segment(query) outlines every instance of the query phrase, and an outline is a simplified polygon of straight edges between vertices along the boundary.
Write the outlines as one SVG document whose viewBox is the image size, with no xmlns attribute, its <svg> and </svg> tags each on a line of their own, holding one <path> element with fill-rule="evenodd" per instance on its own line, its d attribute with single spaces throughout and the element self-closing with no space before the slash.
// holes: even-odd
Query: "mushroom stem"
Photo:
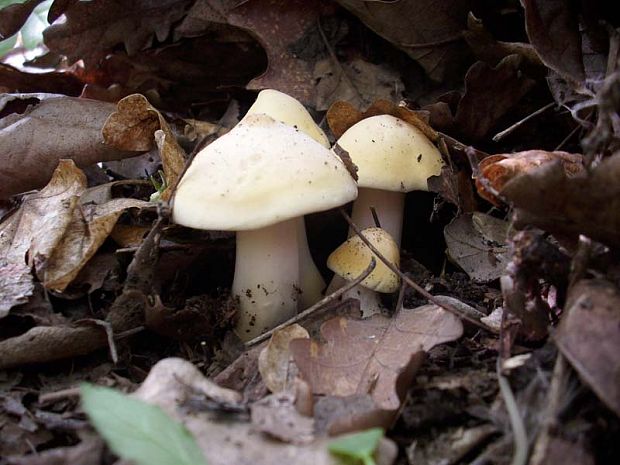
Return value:
<svg viewBox="0 0 620 465">
<path fill-rule="evenodd" d="M 299 301 L 299 310 L 303 310 L 310 307 L 323 298 L 323 291 L 325 287 L 325 283 L 311 255 L 308 245 L 304 218 L 302 217 L 297 219 L 299 254 L 299 275 L 301 295 Z"/>
<path fill-rule="evenodd" d="M 299 272 L 300 256 L 298 249 L 299 227 L 296 218 L 258 229 L 237 232 L 235 273 L 232 288 L 233 296 L 238 297 L 240 306 L 239 317 L 235 331 L 240 338 L 245 341 L 253 338 L 297 314 L 299 291 Z"/>
<path fill-rule="evenodd" d="M 359 187 L 358 192 L 358 196 L 354 203 L 352 214 L 352 221 L 361 229 L 376 226 L 371 211 L 371 207 L 375 208 L 380 223 L 380 227 L 389 233 L 400 248 L 401 242 L 404 202 L 405 204 L 405 193 L 389 191 L 385 190 Z M 349 237 L 356 235 L 353 231 L 349 229 Z"/>
</svg>

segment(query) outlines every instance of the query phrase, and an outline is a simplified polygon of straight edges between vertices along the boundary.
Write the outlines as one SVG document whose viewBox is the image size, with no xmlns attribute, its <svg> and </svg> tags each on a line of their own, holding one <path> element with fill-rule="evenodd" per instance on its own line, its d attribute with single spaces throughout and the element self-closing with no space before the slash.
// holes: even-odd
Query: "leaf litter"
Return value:
<svg viewBox="0 0 620 465">
<path fill-rule="evenodd" d="M 341 463 L 329 450 L 346 443 L 346 458 L 381 464 L 396 463 L 429 463 L 617 463 L 620 452 L 614 439 L 620 431 L 617 384 L 618 204 L 617 184 L 620 33 L 618 14 L 603 3 L 575 5 L 560 1 L 484 4 L 465 2 L 363 2 L 201 1 L 137 2 L 128 9 L 115 0 L 96 2 L 53 1 L 44 38 L 48 54 L 18 67 L 0 66 L 0 86 L 4 91 L 0 113 L 1 180 L 0 261 L 0 463 L 99 463 L 110 454 L 78 408 L 79 381 L 135 391 L 134 397 L 158 406 L 190 432 L 209 463 L 283 463 L 294 453 L 300 463 Z M 431 192 L 407 195 L 401 256 L 403 293 L 382 299 L 387 312 L 364 321 L 356 317 L 356 300 L 341 301 L 334 295 L 260 346 L 248 349 L 231 334 L 237 304 L 229 292 L 234 269 L 234 239 L 230 233 L 193 231 L 170 223 L 168 202 L 188 157 L 235 125 L 253 101 L 257 89 L 272 87 L 299 98 L 334 141 L 361 118 L 388 113 L 418 127 L 441 151 L 446 165 L 440 177 L 428 181 Z M 322 272 L 325 258 L 346 236 L 346 225 L 334 211 L 305 218 L 311 251 Z M 0 10 L 4 31 L 19 31 L 36 1 Z M 387 436 L 376 443 L 363 432 L 378 425 Z"/>
</svg>

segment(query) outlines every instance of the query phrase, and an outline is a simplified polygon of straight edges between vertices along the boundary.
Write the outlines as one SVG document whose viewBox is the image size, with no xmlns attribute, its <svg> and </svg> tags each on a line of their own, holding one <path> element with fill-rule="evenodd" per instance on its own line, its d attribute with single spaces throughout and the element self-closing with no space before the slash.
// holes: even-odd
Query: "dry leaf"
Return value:
<svg viewBox="0 0 620 465">
<path fill-rule="evenodd" d="M 497 206 L 502 206 L 495 193 L 500 192 L 509 180 L 545 164 L 557 161 L 561 163 L 568 176 L 574 176 L 584 171 L 583 156 L 579 154 L 572 154 L 560 151 L 550 152 L 539 150 L 531 150 L 509 154 L 502 154 L 492 155 L 483 159 L 478 166 L 479 173 L 476 179 L 476 188 L 480 196 Z"/>
<path fill-rule="evenodd" d="M 317 62 L 314 67 L 313 76 L 316 83 L 316 100 L 313 106 L 320 111 L 327 110 L 334 101 L 346 101 L 359 108 L 366 108 L 374 101 L 378 99 L 385 99 L 393 101 L 401 100 L 404 86 L 398 73 L 384 65 L 376 65 L 360 59 L 355 59 L 350 62 L 346 62 L 335 64 L 331 57 Z"/>
<path fill-rule="evenodd" d="M 292 361 L 292 355 L 289 349 L 289 344 L 291 340 L 302 338 L 309 338 L 309 334 L 304 328 L 297 324 L 293 324 L 275 332 L 271 337 L 267 345 L 261 352 L 258 359 L 258 368 L 264 382 L 271 392 L 278 392 L 286 390 L 292 387 L 292 383 L 297 373 L 297 368 Z"/>
<path fill-rule="evenodd" d="M 79 78 L 68 72 L 52 72 L 30 73 L 20 70 L 4 63 L 0 63 L 0 88 L 3 92 L 20 93 L 42 93 L 59 94 L 76 97 L 80 95 L 84 84 Z"/>
<path fill-rule="evenodd" d="M 114 105 L 97 101 L 47 94 L 5 94 L 0 96 L 0 111 L 8 115 L 0 120 L 0 199 L 45 185 L 51 178 L 60 158 L 70 158 L 79 166 L 86 166 L 102 161 L 120 159 L 134 154 L 117 150 L 103 143 L 103 139 L 100 132 L 105 120 L 114 110 Z"/>
<path fill-rule="evenodd" d="M 67 56 L 72 63 L 81 59 L 95 64 L 117 45 L 124 44 L 128 54 L 131 55 L 150 45 L 155 35 L 160 42 L 166 40 L 173 23 L 180 20 L 191 2 L 190 0 L 136 0 L 129 2 L 122 0 L 105 0 L 93 2 L 75 2 L 64 10 L 65 21 L 58 22 L 44 30 L 44 43 L 54 53 Z"/>
<path fill-rule="evenodd" d="M 268 465 L 289 463 L 292 456 L 296 465 L 337 465 L 341 463 L 327 451 L 327 443 L 332 439 L 317 439 L 310 444 L 295 445 L 278 442 L 256 430 L 252 424 L 235 414 L 210 411 L 188 411 L 182 406 L 192 396 L 198 395 L 221 402 L 238 403 L 242 397 L 237 392 L 220 387 L 208 380 L 190 363 L 181 359 L 169 358 L 158 362 L 151 370 L 145 381 L 135 394 L 140 399 L 159 406 L 170 415 L 184 424 L 194 436 L 210 465 L 225 465 L 250 463 L 254 465 Z M 378 465 L 389 465 L 395 458 L 393 443 L 389 440 L 383 438 L 376 456 Z"/>
<path fill-rule="evenodd" d="M 300 339 L 292 341 L 289 345 L 302 376 L 311 386 L 315 394 L 342 396 L 370 393 L 378 408 L 389 410 L 396 410 L 402 401 L 397 390 L 396 382 L 400 375 L 403 385 L 411 381 L 420 360 L 411 361 L 416 355 L 439 344 L 457 339 L 462 335 L 463 326 L 458 318 L 434 305 L 426 305 L 413 309 L 402 309 L 391 319 L 378 315 L 366 320 L 356 320 L 341 318 L 334 318 L 321 325 L 321 333 L 326 343 L 322 344 L 312 340 Z"/>
<path fill-rule="evenodd" d="M 178 143 L 168 124 L 159 111 L 154 108 L 142 94 L 134 94 L 124 98 L 118 102 L 117 110 L 108 117 L 102 130 L 103 137 L 106 143 L 121 150 L 150 150 L 156 142 L 159 151 L 168 188 L 166 188 L 161 197 L 166 201 L 170 195 L 170 187 L 174 185 L 183 171 L 185 164 L 185 153 Z"/>
<path fill-rule="evenodd" d="M 509 226 L 508 222 L 480 213 L 465 214 L 458 217 L 445 227 L 444 234 L 449 258 L 464 270 L 474 282 L 488 282 L 498 278 L 504 274 L 506 266 L 510 260 L 508 247 L 506 243 Z"/>
<path fill-rule="evenodd" d="M 611 410 L 620 416 L 620 360 L 617 356 L 620 352 L 620 291 L 611 283 L 601 280 L 582 280 L 570 290 L 564 314 L 557 330 L 554 334 L 554 339 L 563 355 L 567 358 L 583 380 Z"/>
<path fill-rule="evenodd" d="M 22 206 L 0 225 L 0 286 L 4 291 L 0 300 L 0 317 L 6 316 L 11 307 L 24 302 L 24 298 L 31 294 L 33 287 L 30 271 L 32 267 L 38 268 L 43 266 L 58 244 L 70 222 L 79 197 L 86 187 L 86 178 L 72 161 L 62 159 L 49 184 L 39 192 L 25 196 Z"/>
<path fill-rule="evenodd" d="M 581 233 L 593 239 L 616 247 L 620 246 L 620 185 L 617 180 L 620 179 L 620 152 L 601 161 L 599 165 L 586 174 L 571 177 L 566 174 L 566 170 L 560 162 L 549 163 L 514 178 L 508 182 L 499 194 L 515 208 L 514 219 L 518 227 L 528 224 L 533 225 L 551 233 L 567 236 L 576 236 Z"/>
<path fill-rule="evenodd" d="M 301 415 L 297 410 L 295 406 L 295 397 L 289 392 L 280 392 L 276 394 L 272 394 L 256 402 L 251 407 L 251 417 L 252 423 L 257 429 L 274 437 L 282 441 L 294 444 L 310 444 L 314 439 L 314 418 Z"/>
<path fill-rule="evenodd" d="M 459 69 L 468 58 L 467 47 L 460 32 L 466 28 L 467 15 L 471 7 L 471 2 L 467 0 L 438 1 L 434 0 L 369 1 L 357 0 L 338 0 L 339 4 L 348 9 L 373 31 L 403 50 L 423 67 L 431 79 L 441 81 L 453 71 Z"/>
<path fill-rule="evenodd" d="M 29 17 L 32 12 L 43 0 L 27 0 L 23 2 L 10 4 L 6 6 L 8 2 L 3 4 L 4 7 L 0 10 L 0 40 L 5 39 L 17 33 L 22 27 Z"/>
</svg>

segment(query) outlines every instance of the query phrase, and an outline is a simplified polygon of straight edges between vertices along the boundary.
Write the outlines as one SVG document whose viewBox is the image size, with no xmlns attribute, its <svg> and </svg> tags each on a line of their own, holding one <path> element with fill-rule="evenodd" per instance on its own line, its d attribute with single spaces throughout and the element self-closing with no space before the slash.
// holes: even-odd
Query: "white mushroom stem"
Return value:
<svg viewBox="0 0 620 465">
<path fill-rule="evenodd" d="M 299 291 L 299 273 L 300 255 L 298 249 L 299 226 L 298 219 L 292 219 L 259 229 L 237 232 L 235 273 L 232 288 L 233 295 L 239 298 L 240 309 L 236 332 L 241 339 L 245 341 L 253 338 L 297 314 Z"/>
<path fill-rule="evenodd" d="M 325 287 L 325 283 L 311 255 L 308 245 L 305 225 L 303 217 L 296 219 L 297 224 L 299 251 L 299 273 L 301 294 L 299 301 L 299 310 L 305 310 L 323 298 L 323 291 Z"/>
<path fill-rule="evenodd" d="M 358 188 L 358 196 L 354 203 L 352 214 L 352 221 L 361 229 L 376 226 L 374 219 L 371 212 L 371 207 L 375 208 L 381 227 L 390 234 L 400 249 L 402 230 L 404 205 L 405 201 L 405 193 L 377 189 L 365 188 Z M 349 230 L 349 237 L 354 235 L 353 231 Z"/>
</svg>

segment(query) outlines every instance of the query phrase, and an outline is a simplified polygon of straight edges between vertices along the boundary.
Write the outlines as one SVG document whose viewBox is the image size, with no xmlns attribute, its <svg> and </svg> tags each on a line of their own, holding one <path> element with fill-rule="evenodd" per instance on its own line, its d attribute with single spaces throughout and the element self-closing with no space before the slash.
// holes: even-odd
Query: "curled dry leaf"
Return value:
<svg viewBox="0 0 620 465">
<path fill-rule="evenodd" d="M 166 201 L 170 195 L 170 186 L 173 186 L 185 167 L 185 153 L 178 143 L 170 127 L 159 111 L 154 108 L 142 94 L 132 94 L 119 101 L 115 112 L 110 115 L 102 129 L 102 133 L 106 143 L 121 150 L 147 151 L 151 149 L 156 142 L 161 158 L 165 177 L 168 187 L 161 196 Z"/>
<path fill-rule="evenodd" d="M 445 227 L 444 232 L 449 258 L 462 268 L 474 282 L 487 282 L 499 278 L 505 271 L 506 266 L 509 261 L 509 249 L 506 243 L 509 226 L 508 222 L 477 212 L 473 214 L 465 214 L 458 217 Z"/>
<path fill-rule="evenodd" d="M 502 154 L 492 155 L 483 159 L 478 166 L 479 173 L 476 179 L 476 188 L 480 196 L 496 206 L 501 206 L 501 202 L 496 194 L 502 190 L 508 181 L 517 176 L 528 172 L 548 163 L 559 161 L 567 176 L 571 177 L 584 172 L 583 155 L 559 151 L 551 152 L 540 150 L 531 150 L 509 154 Z"/>
<path fill-rule="evenodd" d="M 0 12 L 0 40 L 5 39 L 17 33 L 25 23 L 32 12 L 43 0 L 27 0 L 23 2 L 18 3 L 12 2 L 3 3 Z"/>
<path fill-rule="evenodd" d="M 67 72 L 55 72 L 29 73 L 18 69 L 6 64 L 0 62 L 0 89 L 4 92 L 29 93 L 44 93 L 61 94 L 76 97 L 80 95 L 84 84 L 79 78 Z"/>
<path fill-rule="evenodd" d="M 563 355 L 567 358 L 583 380 L 611 410 L 620 416 L 620 361 L 618 357 L 620 350 L 620 290 L 610 283 L 602 280 L 582 280 L 571 288 L 566 305 L 566 311 L 557 330 L 554 334 L 554 339 Z"/>
<path fill-rule="evenodd" d="M 297 373 L 297 368 L 292 361 L 292 355 L 289 349 L 289 342 L 295 339 L 309 338 L 308 332 L 301 326 L 297 324 L 293 324 L 275 332 L 271 337 L 267 345 L 260 353 L 258 360 L 258 368 L 264 382 L 271 392 L 279 392 L 292 388 L 292 383 Z"/>
<path fill-rule="evenodd" d="M 419 355 L 439 344 L 457 339 L 462 335 L 463 327 L 459 319 L 435 305 L 427 305 L 412 309 L 402 309 L 391 319 L 378 315 L 366 320 L 356 320 L 341 318 L 330 319 L 321 326 L 321 334 L 326 342 L 321 344 L 313 340 L 301 339 L 292 341 L 289 346 L 302 376 L 311 386 L 315 394 L 342 396 L 370 393 L 377 407 L 387 410 L 397 410 L 402 400 L 402 392 L 397 392 L 397 379 L 401 378 L 399 388 L 405 388 L 412 380 L 421 360 Z"/>
<path fill-rule="evenodd" d="M 22 192 L 43 186 L 50 180 L 60 158 L 68 158 L 73 160 L 77 166 L 83 167 L 102 161 L 121 159 L 135 154 L 118 150 L 103 143 L 101 129 L 106 119 L 114 110 L 114 104 L 50 94 L 5 94 L 0 96 L 0 112 L 5 115 L 0 122 L 0 199 Z"/>
<path fill-rule="evenodd" d="M 499 194 L 514 207 L 514 218 L 517 228 L 529 224 L 554 234 L 573 237 L 583 234 L 595 240 L 616 247 L 620 246 L 620 185 L 617 181 L 620 177 L 620 152 L 610 157 L 603 159 L 600 164 L 588 172 L 570 177 L 561 162 L 548 163 L 520 175 L 508 181 Z"/>
<path fill-rule="evenodd" d="M 206 410 L 202 411 L 189 410 L 182 405 L 192 396 L 201 395 L 207 398 L 230 404 L 238 404 L 242 397 L 235 391 L 220 387 L 208 380 L 190 363 L 181 359 L 171 358 L 158 362 L 151 370 L 145 381 L 135 394 L 140 399 L 159 406 L 170 415 L 184 424 L 193 435 L 210 465 L 225 465 L 247 463 L 258 465 L 271 465 L 277 463 L 289 463 L 293 456 L 297 465 L 339 465 L 339 461 L 328 453 L 327 449 L 328 439 L 316 439 L 308 444 L 298 445 L 282 443 L 274 440 L 256 429 L 251 423 L 234 413 L 225 413 Z M 393 455 L 387 457 L 385 447 L 379 447 L 377 461 L 380 465 L 389 465 L 393 460 Z M 382 444 L 392 445 L 391 441 L 382 438 Z"/>
</svg>

